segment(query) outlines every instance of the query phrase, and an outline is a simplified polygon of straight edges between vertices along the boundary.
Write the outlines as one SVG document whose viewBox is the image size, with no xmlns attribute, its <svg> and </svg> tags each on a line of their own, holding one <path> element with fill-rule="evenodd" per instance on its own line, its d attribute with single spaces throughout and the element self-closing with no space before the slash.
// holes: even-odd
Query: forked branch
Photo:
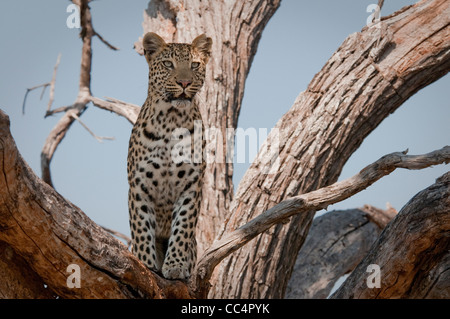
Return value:
<svg viewBox="0 0 450 319">
<path fill-rule="evenodd" d="M 49 113 L 54 100 L 54 94 L 57 70 L 60 63 L 61 58 L 61 54 L 59 54 L 57 58 L 56 64 L 55 64 L 51 81 L 40 85 L 37 85 L 31 88 L 27 88 L 24 98 L 22 108 L 22 113 L 25 114 L 25 109 L 27 97 L 29 92 L 39 88 L 41 87 L 43 88 L 41 94 L 40 98 L 41 100 L 43 96 L 47 87 L 50 86 L 49 100 L 47 108 L 47 113 Z"/>
<path fill-rule="evenodd" d="M 87 108 L 87 104 L 92 101 L 96 105 L 108 105 L 107 107 L 103 107 L 124 116 L 129 120 L 133 120 L 133 113 L 139 112 L 135 107 L 123 102 L 115 101 L 110 101 L 106 102 L 96 98 L 92 97 L 90 90 L 92 55 L 92 39 L 95 35 L 106 45 L 113 50 L 118 50 L 118 48 L 112 45 L 94 30 L 89 5 L 90 0 L 73 0 L 72 2 L 80 7 L 80 14 L 81 30 L 80 34 L 83 44 L 82 48 L 81 65 L 78 96 L 72 105 L 59 107 L 52 110 L 51 107 L 54 100 L 54 92 L 57 69 L 59 65 L 61 55 L 59 55 L 56 64 L 54 68 L 52 81 L 27 89 L 24 99 L 22 108 L 24 113 L 28 92 L 43 87 L 41 98 L 48 85 L 50 88 L 50 97 L 46 112 L 45 117 L 59 113 L 65 113 L 50 133 L 47 138 L 41 153 L 41 167 L 43 180 L 48 184 L 53 186 L 50 170 L 50 163 L 53 157 L 54 153 L 75 120 L 76 120 L 95 138 L 100 142 L 106 139 L 114 139 L 109 137 L 100 137 L 93 133 L 79 118 Z"/>
</svg>

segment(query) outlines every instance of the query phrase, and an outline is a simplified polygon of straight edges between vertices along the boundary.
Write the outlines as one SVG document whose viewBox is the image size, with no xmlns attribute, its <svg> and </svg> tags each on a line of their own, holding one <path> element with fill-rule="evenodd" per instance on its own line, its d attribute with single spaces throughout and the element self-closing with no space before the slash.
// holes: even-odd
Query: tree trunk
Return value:
<svg viewBox="0 0 450 319">
<path fill-rule="evenodd" d="M 292 276 L 289 280 L 285 298 L 294 299 L 326 299 L 337 280 L 344 275 L 350 273 L 367 254 L 371 246 L 376 240 L 382 229 L 373 220 L 374 218 L 385 219 L 387 214 L 379 209 L 375 214 L 370 215 L 363 209 L 353 209 L 351 210 L 330 212 L 314 219 L 306 240 L 297 257 Z"/>
<path fill-rule="evenodd" d="M 227 220 L 222 234 L 230 232 L 287 197 L 308 192 L 336 181 L 346 161 L 359 146 L 367 135 L 377 127 L 379 123 L 416 92 L 446 74 L 450 69 L 450 3 L 444 0 L 423 1 L 399 11 L 370 27 L 365 27 L 361 32 L 350 35 L 310 83 L 306 91 L 301 93 L 289 112 L 277 123 L 275 132 L 269 135 L 268 139 L 279 140 L 278 168 L 274 174 L 266 174 L 262 168 L 267 160 L 260 153 L 240 183 L 236 195 L 230 207 L 232 214 Z M 305 239 L 315 211 L 293 217 L 287 225 L 277 225 L 222 262 L 218 276 L 212 282 L 211 297 L 222 298 L 279 298 L 283 297 L 297 254 Z"/>
<path fill-rule="evenodd" d="M 448 298 L 450 294 L 450 280 L 448 268 L 450 245 L 450 173 L 446 173 L 431 186 L 419 193 L 409 201 L 394 219 L 384 230 L 366 257 L 357 267 L 338 290 L 333 294 L 332 298 Z M 379 287 L 369 287 L 368 282 L 372 281 L 369 265 L 377 265 L 379 269 Z"/>
</svg>

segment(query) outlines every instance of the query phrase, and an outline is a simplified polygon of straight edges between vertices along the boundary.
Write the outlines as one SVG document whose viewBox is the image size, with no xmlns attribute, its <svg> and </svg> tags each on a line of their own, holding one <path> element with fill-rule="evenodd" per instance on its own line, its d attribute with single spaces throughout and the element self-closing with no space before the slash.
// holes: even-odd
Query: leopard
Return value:
<svg viewBox="0 0 450 319">
<path fill-rule="evenodd" d="M 127 162 L 127 175 L 129 186 L 128 199 L 129 219 L 131 234 L 131 251 L 146 267 L 170 280 L 186 280 L 190 278 L 196 263 L 196 228 L 200 210 L 202 183 L 206 164 L 202 157 L 205 145 L 202 135 L 204 127 L 196 95 L 205 82 L 206 67 L 211 55 L 212 39 L 204 34 L 199 35 L 190 43 L 168 43 L 156 33 L 147 32 L 142 41 L 144 55 L 149 67 L 148 90 L 146 99 L 133 126 L 129 142 Z"/>
</svg>

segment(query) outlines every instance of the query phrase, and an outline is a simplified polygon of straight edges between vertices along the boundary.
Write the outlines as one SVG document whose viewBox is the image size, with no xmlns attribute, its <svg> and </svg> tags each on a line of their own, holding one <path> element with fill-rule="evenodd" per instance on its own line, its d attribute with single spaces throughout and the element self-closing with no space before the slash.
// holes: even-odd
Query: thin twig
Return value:
<svg viewBox="0 0 450 319">
<path fill-rule="evenodd" d="M 379 0 L 378 3 L 378 7 L 376 11 L 374 13 L 372 19 L 372 23 L 376 22 L 376 20 L 380 21 L 381 19 L 381 10 L 383 6 L 384 2 L 384 0 Z"/>
<path fill-rule="evenodd" d="M 26 114 L 25 113 L 26 100 L 29 92 L 39 88 L 43 86 L 43 89 L 40 96 L 40 100 L 42 100 L 45 90 L 49 85 L 50 87 L 50 94 L 49 101 L 47 109 L 47 114 L 49 111 L 54 99 L 54 92 L 55 84 L 57 69 L 59 65 L 61 57 L 61 53 L 60 53 L 57 58 L 52 77 L 52 80 L 43 84 L 38 85 L 31 88 L 27 88 L 27 90 L 24 97 L 22 108 L 22 114 Z"/>
<path fill-rule="evenodd" d="M 56 75 L 58 67 L 60 63 L 61 57 L 61 53 L 59 53 L 56 64 L 55 64 L 53 72 L 52 79 L 50 83 L 49 101 L 48 106 L 46 112 L 47 113 L 49 112 L 53 103 L 54 99 L 55 84 L 56 80 Z"/>
<path fill-rule="evenodd" d="M 89 102 L 90 94 L 90 77 L 92 58 L 92 38 L 94 34 L 92 26 L 91 15 L 87 0 L 73 0 L 72 2 L 80 7 L 80 12 L 81 30 L 80 35 L 83 43 L 81 53 L 81 68 L 79 78 L 79 90 L 77 98 L 72 107 L 68 107 L 64 110 L 63 108 L 57 109 L 65 112 L 65 113 L 50 133 L 47 138 L 41 153 L 41 163 L 42 177 L 45 182 L 52 186 L 50 167 L 50 163 L 57 147 L 59 145 L 75 119 L 81 115 Z M 56 111 L 51 112 L 46 114 L 54 114 Z"/>
<path fill-rule="evenodd" d="M 44 117 L 52 116 L 53 115 L 57 113 L 66 112 L 72 108 L 73 108 L 73 105 L 68 105 L 70 106 L 63 106 L 52 110 L 48 110 L 45 115 Z"/>
<path fill-rule="evenodd" d="M 101 41 L 111 49 L 115 51 L 120 49 L 118 47 L 114 46 L 107 41 L 98 33 L 94 30 L 94 35 L 98 37 Z"/>
<path fill-rule="evenodd" d="M 102 140 L 115 140 L 115 138 L 113 137 L 106 137 L 98 136 L 91 130 L 90 130 L 88 126 L 82 122 L 80 118 L 75 114 L 71 114 L 71 116 L 81 124 L 96 140 L 101 143 L 104 141 Z"/>
<path fill-rule="evenodd" d="M 46 83 L 43 87 L 42 92 L 41 90 L 40 100 L 42 100 L 44 94 L 47 87 L 49 83 Z"/>
<path fill-rule="evenodd" d="M 380 10 L 380 12 L 382 8 L 384 3 L 384 0 L 379 0 L 378 2 L 378 6 Z"/>
<path fill-rule="evenodd" d="M 23 102 L 22 109 L 22 114 L 25 114 L 25 110 L 26 100 L 29 92 L 39 88 L 42 87 L 43 87 L 43 89 L 41 93 L 40 99 L 42 99 L 42 97 L 45 91 L 46 87 L 50 85 L 50 82 L 49 82 L 35 86 L 31 88 L 27 88 L 26 91 Z"/>
</svg>

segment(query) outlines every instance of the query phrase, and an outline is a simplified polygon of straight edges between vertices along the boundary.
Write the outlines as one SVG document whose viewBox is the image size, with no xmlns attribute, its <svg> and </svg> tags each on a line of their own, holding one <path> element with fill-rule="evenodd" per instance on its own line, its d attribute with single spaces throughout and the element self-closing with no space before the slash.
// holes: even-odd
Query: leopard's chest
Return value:
<svg viewBox="0 0 450 319">
<path fill-rule="evenodd" d="M 164 110 L 156 110 L 147 117 L 138 119 L 140 125 L 136 125 L 133 131 L 134 151 L 130 151 L 128 160 L 137 185 L 144 194 L 150 196 L 157 207 L 165 211 L 169 211 L 181 195 L 186 190 L 201 177 L 203 168 L 202 159 L 203 148 L 202 125 L 199 113 L 187 110 L 181 111 L 168 108 Z"/>
</svg>

